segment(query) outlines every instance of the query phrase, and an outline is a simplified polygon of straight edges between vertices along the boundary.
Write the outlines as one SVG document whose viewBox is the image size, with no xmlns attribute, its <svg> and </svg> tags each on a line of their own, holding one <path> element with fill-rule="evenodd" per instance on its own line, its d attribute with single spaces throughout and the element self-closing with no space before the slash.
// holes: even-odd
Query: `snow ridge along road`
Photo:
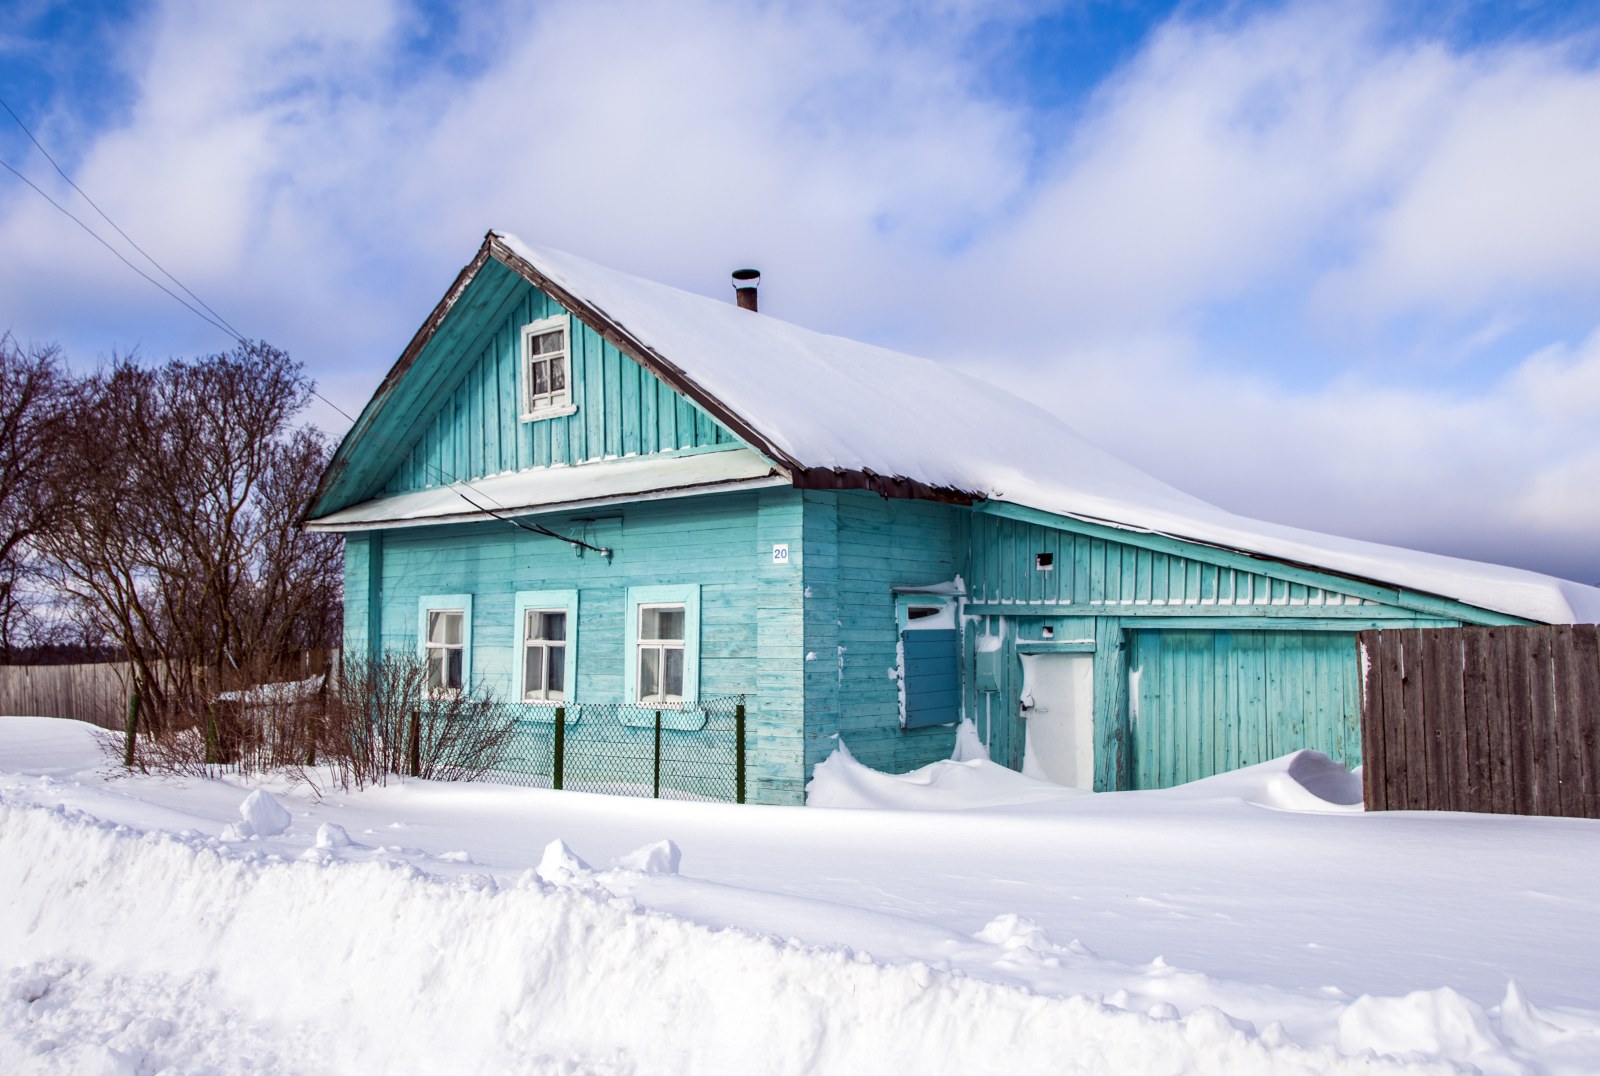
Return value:
<svg viewBox="0 0 1600 1076">
<path fill-rule="evenodd" d="M 101 776 L 81 725 L 0 721 L 0 936 L 0 1071 L 338 1072 L 487 1071 L 631 1073 L 1034 1072 L 1241 1073 L 1457 1071 L 1464 1062 L 1490 1072 L 1595 1071 L 1600 1022 L 1585 1008 L 1536 1008 L 1516 989 L 1488 1006 L 1448 985 L 1384 997 L 1272 981 L 1270 960 L 1251 981 L 1090 951 L 1113 908 L 1094 886 L 1054 888 L 1052 871 L 1033 865 L 1032 881 L 1047 892 L 1032 917 L 1004 910 L 1028 904 L 974 847 L 981 819 L 1029 831 L 1101 826 L 1077 796 L 1047 800 L 1035 786 L 1018 814 L 739 808 L 626 801 L 516 789 L 413 784 L 318 801 L 294 787 Z M 1230 801 L 1239 840 L 1274 840 L 1271 823 L 1305 820 L 1280 804 L 1301 795 L 1334 826 L 1367 821 L 1308 791 L 1318 780 L 1280 782 L 1304 757 L 1251 779 L 1261 804 Z M 907 878 L 883 844 L 895 832 L 913 849 L 944 840 L 991 878 L 977 889 L 957 885 L 948 863 L 920 854 L 926 870 Z M 1010 780 L 974 760 L 897 781 L 902 793 Z M 286 832 L 241 836 L 241 815 L 275 819 L 268 799 L 288 809 Z M 841 755 L 819 779 L 846 776 L 858 801 L 877 781 Z M 1230 802 L 1217 791 L 1157 800 L 1144 828 L 1177 803 Z M 1550 913 L 1552 931 L 1593 910 L 1572 906 Z M 1100 906 L 1051 912 L 1074 889 Z M 646 829 L 672 834 L 672 844 L 638 839 Z M 1544 885 L 1541 900 L 1572 897 L 1560 886 Z M 573 834 L 572 848 L 550 838 L 552 825 Z M 594 871 L 580 857 L 622 865 Z M 1184 915 L 1151 910 L 1151 924 Z M 1223 867 L 1250 872 L 1248 856 Z"/>
</svg>

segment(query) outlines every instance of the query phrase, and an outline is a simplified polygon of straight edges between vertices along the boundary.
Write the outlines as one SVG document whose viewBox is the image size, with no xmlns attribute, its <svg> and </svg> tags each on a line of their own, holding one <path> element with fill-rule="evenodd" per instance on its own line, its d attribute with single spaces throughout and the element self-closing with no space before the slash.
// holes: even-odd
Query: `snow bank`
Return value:
<svg viewBox="0 0 1600 1076">
<path fill-rule="evenodd" d="M 1206 778 L 1154 794 L 1170 798 L 1209 799 L 1224 798 L 1286 811 L 1327 812 L 1349 812 L 1363 810 L 1363 787 L 1359 770 L 1347 771 L 1342 764 L 1326 755 L 1312 750 L 1301 750 L 1273 760 Z"/>
<path fill-rule="evenodd" d="M 940 761 L 903 774 L 886 774 L 859 763 L 841 740 L 835 751 L 814 767 L 813 776 L 806 787 L 808 807 L 880 808 L 918 810 L 953 810 L 1032 803 L 1057 802 L 1091 794 L 1026 776 L 990 761 L 985 751 L 981 756 Z M 965 753 L 963 742 L 958 734 L 958 752 Z"/>
<path fill-rule="evenodd" d="M 0 922 L 0 949 L 22 968 L 8 971 L 0 1069 L 144 1071 L 209 1063 L 236 1070 L 616 1072 L 620 1073 L 873 1072 L 961 1073 L 984 1071 L 1255 1073 L 1446 1071 L 1343 1056 L 1330 1047 L 1305 1050 L 1237 1026 L 1214 1008 L 1171 1020 L 1123 1010 L 1096 996 L 1048 997 L 947 972 L 924 963 L 887 967 L 843 948 L 815 948 L 641 911 L 631 901 L 526 874 L 514 885 L 471 876 L 447 883 L 414 869 L 374 863 L 279 861 L 193 835 L 137 834 L 79 814 L 0 800 L 0 888 L 14 903 Z M 273 999 L 272 1048 L 222 1059 L 186 1053 L 200 1042 L 249 1052 L 265 1026 L 247 1020 L 217 1032 L 261 996 Z M 551 875 L 582 873 L 565 847 L 546 856 Z"/>
<path fill-rule="evenodd" d="M 958 733 L 955 757 L 902 774 L 889 774 L 869 768 L 854 758 L 842 741 L 833 753 L 816 765 L 807 788 L 807 806 L 912 810 L 954 810 L 1034 804 L 1082 802 L 1093 794 L 1016 772 L 992 762 L 968 723 Z M 1280 810 L 1307 812 L 1345 812 L 1362 810 L 1362 779 L 1323 753 L 1303 750 L 1275 760 L 1154 793 L 1145 792 L 1132 795 L 1195 800 L 1229 799 Z"/>
</svg>

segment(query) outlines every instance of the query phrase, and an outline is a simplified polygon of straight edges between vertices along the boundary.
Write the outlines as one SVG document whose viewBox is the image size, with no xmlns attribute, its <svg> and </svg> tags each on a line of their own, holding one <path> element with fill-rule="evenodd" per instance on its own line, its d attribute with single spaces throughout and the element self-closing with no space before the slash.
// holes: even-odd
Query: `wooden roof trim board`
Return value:
<svg viewBox="0 0 1600 1076">
<path fill-rule="evenodd" d="M 311 518 L 314 511 L 348 466 L 350 457 L 348 449 L 369 430 L 388 401 L 390 395 L 489 259 L 490 251 L 486 241 L 472 261 L 461 269 L 451 286 L 421 325 L 342 440 L 324 472 L 302 518 L 302 523 Z"/>
</svg>

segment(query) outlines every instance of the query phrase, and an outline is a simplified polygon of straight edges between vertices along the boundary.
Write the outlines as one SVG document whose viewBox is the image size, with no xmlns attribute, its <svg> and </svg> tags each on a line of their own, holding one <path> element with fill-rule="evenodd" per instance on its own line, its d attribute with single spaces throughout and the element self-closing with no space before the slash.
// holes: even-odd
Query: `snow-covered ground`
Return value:
<svg viewBox="0 0 1600 1076">
<path fill-rule="evenodd" d="M 871 773 L 840 752 L 818 769 L 807 809 L 632 800 L 488 785 L 405 784 L 318 799 L 304 786 L 121 776 L 103 760 L 88 726 L 50 719 L 0 718 L 0 1072 L 1109 1073 L 1460 1071 L 1594 1073 L 1600 1060 L 1600 823 L 1444 814 L 1363 815 L 1353 777 L 1309 753 L 1166 792 L 1081 795 L 979 761 L 941 763 L 903 778 Z"/>
</svg>

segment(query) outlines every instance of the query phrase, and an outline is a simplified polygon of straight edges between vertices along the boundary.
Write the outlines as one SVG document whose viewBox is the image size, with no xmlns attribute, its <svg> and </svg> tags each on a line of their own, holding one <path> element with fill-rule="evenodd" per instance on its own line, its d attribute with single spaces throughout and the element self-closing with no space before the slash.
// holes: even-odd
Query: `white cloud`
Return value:
<svg viewBox="0 0 1600 1076">
<path fill-rule="evenodd" d="M 987 92 L 991 19 L 1024 27 L 1031 5 L 636 3 L 620 0 L 472 6 L 449 41 L 413 41 L 425 25 L 403 0 L 237 6 L 166 0 L 127 33 L 120 63 L 138 90 L 127 116 L 75 155 L 79 181 L 175 272 L 252 335 L 264 335 L 306 359 L 345 409 L 355 411 L 489 226 L 714 295 L 740 263 L 765 269 L 763 307 L 799 322 L 974 363 L 1160 475 L 1247 514 L 1600 575 L 1584 529 L 1592 526 L 1600 343 L 1508 356 L 1475 387 L 1437 382 L 1467 358 L 1507 350 L 1512 333 L 1570 339 L 1571 323 L 1541 329 L 1540 316 L 1561 303 L 1591 326 L 1600 289 L 1600 144 L 1586 135 L 1600 109 L 1600 74 L 1553 45 L 1505 45 L 1467 51 L 1388 35 L 1382 6 L 1319 3 L 1169 23 L 1099 89 L 1059 146 L 1037 141 L 1053 125 Z M 224 345 L 15 184 L 0 187 L 0 324 L 92 354 L 141 343 L 154 355 Z M 1223 311 L 1258 317 L 1267 306 L 1286 358 L 1278 369 L 1230 353 Z M 1305 371 L 1292 353 L 1305 344 L 1351 356 L 1344 375 Z M 42 136 L 76 130 L 59 114 Z"/>
</svg>

